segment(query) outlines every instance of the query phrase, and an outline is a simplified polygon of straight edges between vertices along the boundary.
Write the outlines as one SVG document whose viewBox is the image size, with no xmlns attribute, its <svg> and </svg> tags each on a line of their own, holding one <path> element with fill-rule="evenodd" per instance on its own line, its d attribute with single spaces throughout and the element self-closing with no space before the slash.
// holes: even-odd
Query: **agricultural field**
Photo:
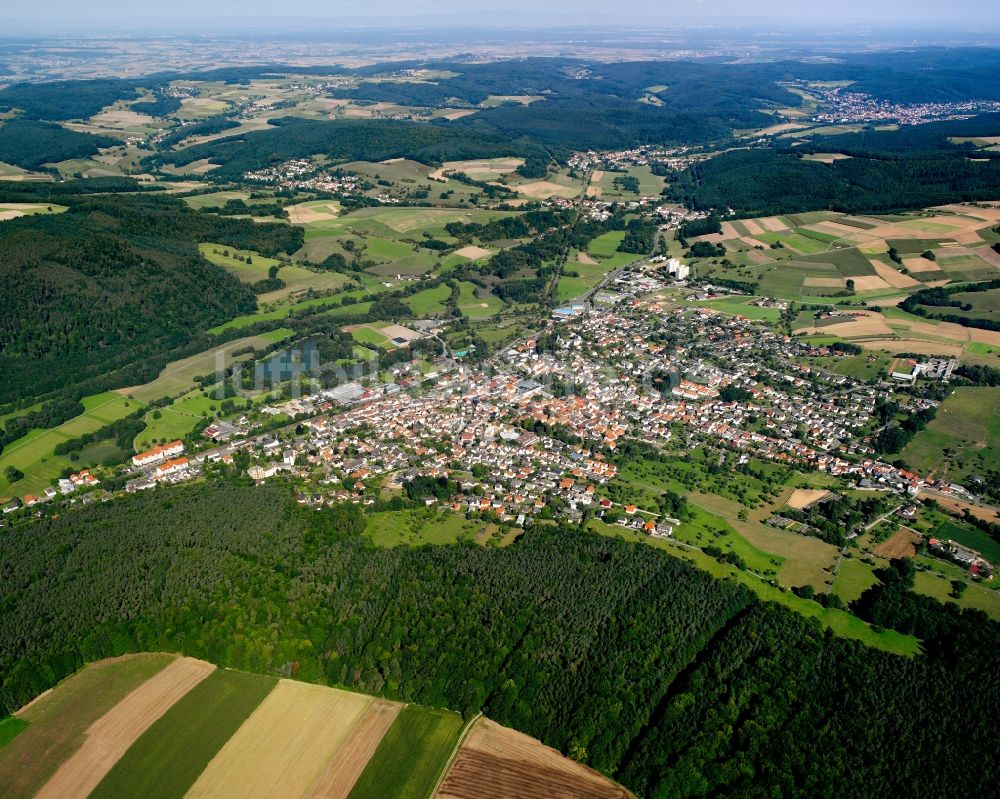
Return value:
<svg viewBox="0 0 1000 799">
<path fill-rule="evenodd" d="M 0 783 L 4 799 L 138 797 L 152 799 L 281 797 L 285 799 L 347 799 L 351 797 L 430 797 L 457 754 L 449 785 L 490 783 L 496 758 L 510 756 L 531 774 L 560 774 L 580 785 L 601 788 L 595 796 L 626 797 L 621 788 L 530 738 L 480 718 L 463 741 L 464 725 L 458 714 L 291 680 L 216 668 L 207 662 L 165 654 L 136 654 L 90 664 L 0 723 Z M 505 780 L 525 779 L 521 767 L 514 762 L 504 765 Z"/>
<path fill-rule="evenodd" d="M 82 745 L 65 759 L 36 795 L 36 799 L 86 799 L 116 763 L 145 732 L 150 726 L 215 669 L 213 665 L 189 658 L 178 658 L 137 687 L 88 727 Z"/>
<path fill-rule="evenodd" d="M 522 733 L 507 729 L 485 718 L 475 721 L 462 743 L 457 754 L 434 799 L 477 799 L 487 796 L 522 797 L 526 799 L 547 799 L 551 797 L 587 797 L 591 799 L 628 799 L 629 793 L 597 772 L 563 757 L 559 753 Z"/>
<path fill-rule="evenodd" d="M 604 199 L 636 199 L 640 197 L 659 196 L 665 185 L 663 178 L 653 174 L 648 166 L 634 166 L 623 172 L 605 171 L 596 171 L 592 174 L 591 181 L 587 192 L 588 196 L 597 197 Z M 634 178 L 638 183 L 638 192 L 627 190 L 623 185 L 622 178 Z"/>
<path fill-rule="evenodd" d="M 1000 469 L 1000 388 L 978 387 L 958 387 L 952 392 L 939 407 L 936 417 L 910 441 L 901 454 L 902 459 L 921 475 L 960 480 L 968 474 L 989 469 Z"/>
<path fill-rule="evenodd" d="M 55 447 L 61 443 L 95 431 L 136 411 L 142 403 L 114 392 L 107 392 L 83 398 L 84 413 L 56 427 L 43 430 L 36 429 L 8 445 L 0 455 L 0 498 L 12 495 L 38 494 L 70 466 L 77 470 L 92 465 L 83 460 L 72 464 L 67 458 L 53 454 Z M 9 467 L 14 467 L 26 476 L 12 485 L 4 472 Z"/>
<path fill-rule="evenodd" d="M 399 799 L 422 799 L 430 795 L 453 754 L 463 727 L 461 716 L 451 712 L 409 705 L 403 709 L 382 740 L 349 794 L 349 799 L 384 799 L 387 795 Z"/>
<path fill-rule="evenodd" d="M 44 786 L 64 761 L 80 749 L 85 741 L 88 729 L 135 690 L 176 660 L 177 655 L 157 654 L 142 654 L 125 656 L 90 664 L 20 710 L 14 718 L 27 723 L 26 727 L 0 750 L 0 779 L 5 799 L 30 799 Z"/>
<path fill-rule="evenodd" d="M 0 222 L 26 216 L 41 214 L 51 214 L 62 213 L 68 210 L 66 206 L 55 204 L 31 203 L 0 203 Z"/>
</svg>

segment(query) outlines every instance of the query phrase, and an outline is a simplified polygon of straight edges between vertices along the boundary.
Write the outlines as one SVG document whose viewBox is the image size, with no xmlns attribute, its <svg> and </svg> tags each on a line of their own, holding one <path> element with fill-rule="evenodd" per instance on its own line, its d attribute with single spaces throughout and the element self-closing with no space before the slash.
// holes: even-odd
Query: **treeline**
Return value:
<svg viewBox="0 0 1000 799">
<path fill-rule="evenodd" d="M 695 795 L 839 796 L 846 784 L 855 797 L 987 795 L 999 775 L 994 719 L 1000 694 L 995 625 L 980 614 L 960 614 L 963 632 L 943 635 L 953 611 L 921 597 L 918 631 L 925 634 L 926 653 L 909 658 L 887 654 L 835 636 L 785 607 L 759 601 L 741 585 L 717 580 L 656 548 L 560 527 L 533 527 L 503 550 L 474 546 L 374 549 L 361 534 L 366 520 L 357 505 L 316 511 L 299 507 L 280 486 L 251 487 L 231 478 L 218 483 L 161 490 L 14 527 L 5 533 L 0 556 L 0 707 L 12 711 L 88 661 L 131 651 L 176 651 L 235 668 L 274 674 L 288 661 L 299 662 L 301 678 L 400 699 L 489 715 L 623 781 L 640 795 L 652 797 Z M 863 610 L 886 626 L 898 624 L 898 612 Z"/>
<path fill-rule="evenodd" d="M 532 210 L 518 215 L 501 217 L 486 223 L 449 222 L 444 226 L 448 234 L 464 241 L 469 241 L 475 238 L 485 241 L 492 241 L 516 239 L 543 232 L 559 226 L 572 223 L 571 212 L 544 210 Z"/>
<path fill-rule="evenodd" d="M 107 136 L 101 136 L 70 130 L 54 123 L 15 119 L 0 125 L 0 160 L 29 170 L 37 170 L 44 164 L 80 158 L 87 158 L 98 153 L 100 148 L 118 145 L 121 141 Z"/>
<path fill-rule="evenodd" d="M 935 287 L 923 289 L 906 297 L 900 304 L 901 309 L 919 316 L 955 323 L 968 327 L 991 330 L 1000 330 L 1000 321 L 983 318 L 970 317 L 962 314 L 929 311 L 924 306 L 945 308 L 952 307 L 971 312 L 973 305 L 966 303 L 953 299 L 955 294 L 978 293 L 1000 288 L 1000 279 L 977 283 L 961 284 L 944 287 Z"/>
<path fill-rule="evenodd" d="M 882 421 L 884 426 L 872 441 L 875 451 L 880 454 L 893 454 L 901 452 L 914 436 L 926 427 L 936 416 L 937 408 L 934 406 L 907 414 L 905 418 L 897 423 L 893 420 L 900 409 L 893 403 L 882 403 L 876 408 L 875 413 Z"/>
</svg>

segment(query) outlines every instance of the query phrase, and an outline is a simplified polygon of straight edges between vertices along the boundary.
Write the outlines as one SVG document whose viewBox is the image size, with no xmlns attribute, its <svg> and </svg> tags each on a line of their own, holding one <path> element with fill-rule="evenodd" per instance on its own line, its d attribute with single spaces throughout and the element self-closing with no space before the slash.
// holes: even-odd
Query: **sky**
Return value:
<svg viewBox="0 0 1000 799">
<path fill-rule="evenodd" d="M 271 30 L 296 27 L 308 23 L 335 29 L 339 24 L 434 24 L 542 26 L 548 24 L 632 24 L 637 22 L 665 24 L 743 24 L 755 20 L 821 24 L 854 22 L 905 27 L 942 24 L 960 27 L 977 26 L 1000 27 L 1000 2 L 993 0 L 849 0 L 823 1 L 791 0 L 614 0 L 451 0 L 213 0 L 167 0 L 157 3 L 115 0 L 0 0 L 0 18 L 9 29 L 45 33 L 103 26 L 109 30 L 141 29 L 160 24 L 175 29 L 203 24 L 215 32 L 229 25 L 245 30 L 258 25 Z"/>
</svg>

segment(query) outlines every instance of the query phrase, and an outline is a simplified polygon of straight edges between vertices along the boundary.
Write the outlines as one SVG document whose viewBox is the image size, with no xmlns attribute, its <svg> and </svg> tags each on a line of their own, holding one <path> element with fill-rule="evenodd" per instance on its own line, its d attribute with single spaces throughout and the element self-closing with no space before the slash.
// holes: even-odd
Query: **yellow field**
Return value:
<svg viewBox="0 0 1000 799">
<path fill-rule="evenodd" d="M 212 760 L 186 795 L 191 799 L 294 799 L 308 796 L 325 773 L 331 760 L 374 701 L 369 697 L 314 685 L 282 680 Z"/>
</svg>

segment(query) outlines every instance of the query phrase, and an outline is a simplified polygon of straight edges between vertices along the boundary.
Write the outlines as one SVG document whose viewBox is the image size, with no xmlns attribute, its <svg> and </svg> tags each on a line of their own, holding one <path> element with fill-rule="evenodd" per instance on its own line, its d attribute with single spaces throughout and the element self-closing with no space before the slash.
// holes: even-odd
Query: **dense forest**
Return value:
<svg viewBox="0 0 1000 799">
<path fill-rule="evenodd" d="M 985 135 L 984 131 L 996 131 L 1000 123 L 1000 114 L 990 114 L 969 120 L 923 125 L 892 132 L 868 132 L 821 138 L 794 150 L 784 146 L 730 151 L 691 167 L 669 191 L 676 198 L 697 209 L 730 208 L 741 215 L 764 215 L 822 209 L 862 213 L 931 206 L 948 202 L 993 199 L 1000 181 L 1000 157 L 977 151 L 976 160 L 970 159 L 971 146 L 949 143 L 948 137 Z M 853 156 L 827 164 L 802 159 L 803 152 L 842 152 Z"/>
<path fill-rule="evenodd" d="M 158 373 L 169 351 L 184 345 L 203 330 L 257 307 L 253 293 L 228 272 L 205 261 L 196 249 L 199 241 L 214 241 L 271 255 L 297 250 L 302 240 L 301 228 L 218 217 L 189 210 L 181 201 L 145 194 L 126 198 L 104 197 L 76 198 L 64 214 L 30 216 L 6 222 L 0 228 L 0 249 L 5 253 L 0 268 L 5 291 L 0 296 L 0 403 L 65 388 L 129 365 Z"/>
<path fill-rule="evenodd" d="M 221 664 L 269 673 L 297 660 L 302 678 L 492 716 L 616 777 L 643 796 L 987 796 L 999 775 L 997 736 L 992 724 L 1000 694 L 997 625 L 978 612 L 953 609 L 913 595 L 891 569 L 859 603 L 859 612 L 879 624 L 913 631 L 924 639 L 926 652 L 913 658 L 886 654 L 837 637 L 782 606 L 761 602 L 739 584 L 717 580 L 655 548 L 557 527 L 533 527 L 507 549 L 467 546 L 374 549 L 362 535 L 365 518 L 356 505 L 317 511 L 300 508 L 280 486 L 255 487 L 229 482 L 162 490 L 16 527 L 5 533 L 0 558 L 0 703 L 10 711 L 91 659 L 137 650 L 180 651 Z"/>
<path fill-rule="evenodd" d="M 99 136 L 70 130 L 53 123 L 24 120 L 12 120 L 0 126 L 0 161 L 34 171 L 44 164 L 79 158 L 86 158 L 98 153 L 100 147 L 110 147 L 120 144 L 118 140 L 105 136 Z"/>
<path fill-rule="evenodd" d="M 534 144 L 494 133 L 452 129 L 443 125 L 380 120 L 317 121 L 287 117 L 271 120 L 269 129 L 189 147 L 179 151 L 164 153 L 159 156 L 164 163 L 183 165 L 205 158 L 222 165 L 212 176 L 233 177 L 292 159 L 322 154 L 334 159 L 379 161 L 403 157 L 426 163 L 505 156 L 526 156 L 545 157 L 544 151 Z"/>
</svg>

